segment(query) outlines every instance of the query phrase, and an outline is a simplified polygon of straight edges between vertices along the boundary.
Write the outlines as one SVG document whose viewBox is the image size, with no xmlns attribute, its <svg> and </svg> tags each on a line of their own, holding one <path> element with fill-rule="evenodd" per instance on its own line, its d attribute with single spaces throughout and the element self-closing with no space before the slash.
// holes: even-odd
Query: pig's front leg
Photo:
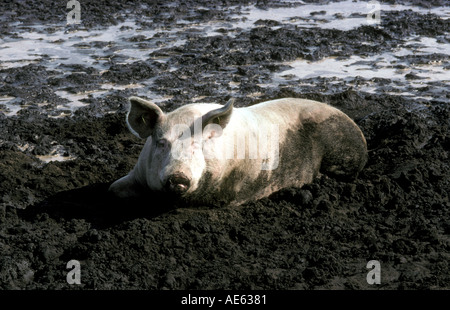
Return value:
<svg viewBox="0 0 450 310">
<path fill-rule="evenodd" d="M 116 196 L 120 198 L 130 198 L 137 197 L 141 196 L 142 188 L 136 181 L 133 170 L 129 174 L 119 179 L 110 185 L 109 192 L 112 192 Z"/>
</svg>

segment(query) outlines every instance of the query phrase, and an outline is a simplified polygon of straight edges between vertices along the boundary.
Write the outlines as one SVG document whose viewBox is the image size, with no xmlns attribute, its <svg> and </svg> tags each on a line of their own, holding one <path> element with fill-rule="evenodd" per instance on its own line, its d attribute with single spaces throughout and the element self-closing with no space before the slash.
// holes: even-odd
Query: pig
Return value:
<svg viewBox="0 0 450 310">
<path fill-rule="evenodd" d="M 230 100 L 224 105 L 206 103 L 187 104 L 169 113 L 165 113 L 156 104 L 138 97 L 131 97 L 129 110 L 126 119 L 130 131 L 141 139 L 146 139 L 143 149 L 134 168 L 130 173 L 111 184 L 109 190 L 118 197 L 125 198 L 140 196 L 151 197 L 151 193 L 163 193 L 176 200 L 195 205 L 240 205 L 251 200 L 260 199 L 286 187 L 301 187 L 322 174 L 338 177 L 355 178 L 367 162 L 367 146 L 365 138 L 358 126 L 343 112 L 327 104 L 307 99 L 287 98 L 272 100 L 241 108 L 234 107 L 234 100 Z"/>
</svg>

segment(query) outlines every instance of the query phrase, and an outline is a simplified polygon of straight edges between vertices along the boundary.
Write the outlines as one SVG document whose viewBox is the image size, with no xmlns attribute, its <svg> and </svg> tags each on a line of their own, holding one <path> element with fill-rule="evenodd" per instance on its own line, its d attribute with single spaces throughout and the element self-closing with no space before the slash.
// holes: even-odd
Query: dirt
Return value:
<svg viewBox="0 0 450 310">
<path fill-rule="evenodd" d="M 28 26 L 45 26 L 42 33 L 53 33 L 55 24 L 69 32 L 107 28 L 131 18 L 144 29 L 157 29 L 152 40 L 138 34 L 127 39 L 133 47 L 158 48 L 137 61 L 127 63 L 114 43 L 87 42 L 85 48 L 108 54 L 109 60 L 101 64 L 53 64 L 49 57 L 21 66 L 0 68 L 0 97 L 11 97 L 10 106 L 0 104 L 0 289 L 371 289 L 450 289 L 450 214 L 449 191 L 450 109 L 447 82 L 425 82 L 423 87 L 401 86 L 421 98 L 392 93 L 391 78 L 367 79 L 360 77 L 344 80 L 322 77 L 288 79 L 280 85 L 269 86 L 273 75 L 289 68 L 288 62 L 301 58 L 316 62 L 329 57 L 369 56 L 396 49 L 412 35 L 433 37 L 448 44 L 449 21 L 435 15 L 406 11 L 383 12 L 381 28 L 364 25 L 352 30 L 336 30 L 314 27 L 306 29 L 275 21 L 261 20 L 250 29 L 222 28 L 217 35 L 208 36 L 192 27 L 174 34 L 186 41 L 173 47 L 174 38 L 159 29 L 186 21 L 202 24 L 217 20 L 232 24 L 242 8 L 253 1 L 162 2 L 144 6 L 136 2 L 80 0 L 83 22 L 79 25 L 64 25 L 67 9 L 57 1 L 46 0 L 37 2 L 9 1 L 0 3 L 1 39 L 20 37 Z M 343 110 L 360 126 L 368 142 L 369 161 L 356 180 L 343 181 L 324 176 L 301 188 L 284 189 L 266 198 L 237 207 L 176 206 L 161 197 L 124 201 L 111 197 L 106 190 L 112 182 L 131 171 L 144 143 L 130 133 L 125 123 L 128 96 L 139 94 L 133 87 L 113 88 L 101 96 L 87 95 L 81 100 L 85 105 L 75 110 L 66 107 L 70 100 L 57 94 L 62 90 L 74 94 L 98 90 L 105 82 L 117 85 L 141 84 L 141 90 L 167 98 L 159 104 L 167 112 L 184 104 L 199 101 L 224 103 L 231 97 L 236 98 L 236 106 L 245 106 L 274 98 L 297 97 L 323 101 Z M 427 55 L 404 55 L 401 61 L 411 64 L 437 62 L 448 63 L 448 53 L 432 53 Z M 370 285 L 366 280 L 369 260 L 379 260 L 381 267 L 381 284 Z M 79 260 L 81 268 L 81 284 L 68 284 L 66 264 L 71 260 Z M 268 10 L 293 4 L 262 0 L 256 7 Z M 446 1 L 413 1 L 418 7 L 441 7 Z M 418 71 L 405 74 L 405 83 L 424 79 Z M 375 91 L 367 92 L 356 87 L 365 82 L 375 86 Z M 42 161 L 49 154 L 61 156 L 65 161 Z M 8 115 L 12 106 L 21 107 L 16 115 Z M 143 16 L 153 18 L 151 23 L 144 21 Z M 311 15 L 321 19 L 321 12 Z"/>
</svg>

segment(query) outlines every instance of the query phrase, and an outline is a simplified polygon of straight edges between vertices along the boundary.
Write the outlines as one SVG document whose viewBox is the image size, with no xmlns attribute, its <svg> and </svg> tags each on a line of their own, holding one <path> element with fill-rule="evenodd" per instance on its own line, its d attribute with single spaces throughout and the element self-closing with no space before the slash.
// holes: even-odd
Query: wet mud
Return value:
<svg viewBox="0 0 450 310">
<path fill-rule="evenodd" d="M 364 13 L 329 12 L 348 2 L 323 1 L 303 4 L 274 1 L 190 1 L 153 3 L 81 0 L 81 25 L 66 25 L 67 7 L 51 0 L 31 2 L 13 1 L 0 3 L 0 65 L 0 289 L 450 289 L 449 119 L 449 21 L 443 1 L 394 1 L 400 7 L 382 10 L 380 25 L 366 25 Z M 130 133 L 126 125 L 127 98 L 134 94 L 155 101 L 166 112 L 193 101 L 224 103 L 233 96 L 237 107 L 282 97 L 297 97 L 323 101 L 342 110 L 358 123 L 368 142 L 369 160 L 355 180 L 339 180 L 325 175 L 303 188 L 288 188 L 238 207 L 180 205 L 160 196 L 125 201 L 114 198 L 106 191 L 111 183 L 132 170 L 144 143 Z M 73 259 L 81 263 L 81 285 L 68 285 L 66 264 Z M 373 259 L 381 263 L 381 284 L 368 285 L 366 264 Z M 268 13 L 287 9 L 312 10 L 306 16 L 302 13 L 282 19 Z M 336 21 L 362 23 L 346 30 L 326 27 Z"/>
</svg>

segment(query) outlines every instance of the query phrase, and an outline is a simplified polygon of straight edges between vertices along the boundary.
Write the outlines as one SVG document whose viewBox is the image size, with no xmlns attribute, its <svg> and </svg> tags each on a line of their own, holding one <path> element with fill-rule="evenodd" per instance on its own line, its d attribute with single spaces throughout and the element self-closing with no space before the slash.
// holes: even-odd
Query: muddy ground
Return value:
<svg viewBox="0 0 450 310">
<path fill-rule="evenodd" d="M 413 11 L 396 11 L 383 13 L 382 28 L 363 26 L 348 31 L 314 28 L 304 29 L 284 24 L 275 29 L 276 21 L 262 20 L 251 29 L 221 29 L 220 34 L 207 37 L 192 29 L 180 33 L 187 41 L 175 47 L 161 34 L 150 39 L 137 35 L 128 39 L 136 46 L 159 46 L 163 48 L 134 63 L 124 63 L 122 58 L 111 56 L 103 71 L 85 64 L 56 66 L 64 75 L 48 68 L 46 58 L 26 65 L 0 69 L 0 96 L 14 97 L 14 105 L 22 107 L 15 115 L 7 115 L 10 109 L 4 104 L 0 113 L 0 288 L 7 289 L 450 289 L 450 269 L 449 136 L 450 114 L 448 83 L 436 82 L 411 91 L 428 96 L 424 100 L 389 93 L 388 78 L 369 81 L 355 77 L 350 86 L 345 82 L 331 83 L 332 78 L 315 78 L 313 87 L 302 87 L 299 80 L 290 80 L 278 87 L 260 87 L 275 73 L 285 69 L 281 63 L 301 58 L 313 61 L 329 57 L 345 57 L 378 53 L 395 48 L 412 34 L 431 36 L 448 43 L 449 21 L 430 14 L 419 14 Z M 128 131 L 125 121 L 128 97 L 137 93 L 134 88 L 113 89 L 103 96 L 89 96 L 82 101 L 89 104 L 74 111 L 67 109 L 67 116 L 57 117 L 62 111 L 56 108 L 69 100 L 55 94 L 62 89 L 74 93 L 97 89 L 102 82 L 123 85 L 150 80 L 154 81 L 143 90 L 169 98 L 160 104 L 167 112 L 192 101 L 225 103 L 229 97 L 236 97 L 236 106 L 243 106 L 271 99 L 291 96 L 319 100 L 338 107 L 355 120 L 366 136 L 369 150 L 369 161 L 357 180 L 343 182 L 324 176 L 307 186 L 282 190 L 266 198 L 233 208 L 188 205 L 175 208 L 166 200 L 121 201 L 108 195 L 107 189 L 111 182 L 128 173 L 136 161 L 143 143 Z M 141 23 L 141 27 L 167 27 L 182 20 L 204 23 L 218 19 L 231 23 L 230 14 L 252 1 L 192 1 L 152 3 L 144 7 L 137 2 L 80 0 L 83 12 L 81 25 L 64 26 L 70 32 L 79 29 L 101 29 L 131 18 L 139 23 L 141 16 L 152 17 L 153 23 Z M 68 10 L 57 1 L 3 1 L 0 5 L 1 38 L 20 37 L 19 21 L 26 25 L 45 25 L 43 32 L 52 33 L 52 24 L 63 24 Z M 81 265 L 81 285 L 71 285 L 66 282 L 67 262 L 77 259 Z M 381 285 L 369 285 L 366 280 L 369 260 L 378 260 L 381 265 Z M 441 61 L 448 66 L 448 55 L 435 53 L 427 56 L 410 57 L 409 62 Z M 353 87 L 358 83 L 375 83 L 377 91 L 370 94 Z M 55 151 L 68 160 L 45 162 L 38 158 Z M 445 1 L 414 1 L 418 7 L 442 6 Z M 281 6 L 279 2 L 263 1 L 256 5 L 267 10 Z M 406 80 L 420 79 L 420 74 L 411 73 Z M 167 61 L 156 61 L 163 56 Z M 100 48 L 109 48 L 97 42 Z"/>
</svg>

